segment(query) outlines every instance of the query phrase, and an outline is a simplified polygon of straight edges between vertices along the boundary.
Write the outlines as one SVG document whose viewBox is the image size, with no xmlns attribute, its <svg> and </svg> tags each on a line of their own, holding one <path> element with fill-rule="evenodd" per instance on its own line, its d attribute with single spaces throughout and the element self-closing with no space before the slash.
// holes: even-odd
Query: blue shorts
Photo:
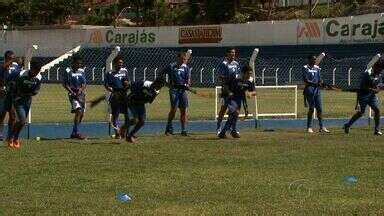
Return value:
<svg viewBox="0 0 384 216">
<path fill-rule="evenodd" d="M 310 109 L 316 108 L 317 113 L 318 112 L 322 112 L 322 107 L 321 96 L 320 91 L 315 91 L 315 92 L 307 90 L 304 90 L 304 95 Z"/>
<path fill-rule="evenodd" d="M 174 89 L 170 89 L 169 91 L 171 107 L 172 109 L 179 108 L 188 108 L 189 105 L 187 96 L 187 92 L 184 90 Z"/>
<path fill-rule="evenodd" d="M 225 101 L 224 106 L 226 106 L 228 110 L 228 113 L 233 113 L 237 111 L 238 110 L 240 110 L 241 106 L 241 102 L 242 102 L 241 98 L 226 98 Z"/>
<path fill-rule="evenodd" d="M 142 105 L 132 105 L 128 107 L 129 120 L 130 119 L 135 119 L 133 118 L 143 121 L 146 119 L 146 113 L 145 104 L 140 104 Z"/>
<path fill-rule="evenodd" d="M 16 120 L 19 122 L 26 123 L 28 114 L 29 112 L 32 100 L 30 97 L 26 97 L 19 99 L 15 101 L 14 102 L 13 104 L 15 108 L 16 116 Z"/>
<path fill-rule="evenodd" d="M 374 94 L 371 94 L 367 95 L 358 95 L 358 102 L 360 109 L 359 107 L 360 112 L 364 113 L 367 106 L 368 105 L 373 109 L 379 109 L 379 102 L 378 97 Z"/>
</svg>

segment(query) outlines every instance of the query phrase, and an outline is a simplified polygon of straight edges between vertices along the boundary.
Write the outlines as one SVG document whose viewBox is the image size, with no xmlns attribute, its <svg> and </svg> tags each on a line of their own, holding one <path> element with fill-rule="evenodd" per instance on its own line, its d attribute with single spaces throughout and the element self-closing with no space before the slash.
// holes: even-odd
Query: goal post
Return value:
<svg viewBox="0 0 384 216">
<path fill-rule="evenodd" d="M 298 94 L 297 96 L 298 89 L 298 85 L 286 85 L 282 86 L 256 86 L 256 95 L 252 97 L 254 106 L 250 109 L 249 117 L 252 117 L 257 120 L 264 117 L 278 118 L 289 117 L 297 118 L 298 108 Z M 217 118 L 222 102 L 221 103 L 222 98 L 220 98 L 221 86 L 216 86 L 215 91 L 215 118 Z M 244 117 L 245 115 L 243 111 L 241 111 L 239 117 Z M 228 114 L 223 117 L 228 117 Z"/>
<path fill-rule="evenodd" d="M 259 120 L 259 117 L 292 117 L 297 118 L 298 105 L 297 107 L 298 98 L 297 93 L 298 89 L 297 85 L 286 85 L 282 86 L 256 86 L 255 107 L 256 111 L 255 112 L 255 118 Z M 284 109 L 290 110 L 284 113 L 280 111 Z M 263 104 L 267 104 L 268 108 L 261 107 Z M 293 104 L 293 108 L 288 106 Z M 290 88 L 292 92 L 288 92 Z M 273 104 L 275 103 L 282 103 L 280 104 Z M 271 89 L 273 91 L 267 91 Z M 265 113 L 264 110 L 268 110 Z M 286 104 L 290 101 L 291 103 Z M 280 108 L 285 107 L 282 109 Z"/>
</svg>

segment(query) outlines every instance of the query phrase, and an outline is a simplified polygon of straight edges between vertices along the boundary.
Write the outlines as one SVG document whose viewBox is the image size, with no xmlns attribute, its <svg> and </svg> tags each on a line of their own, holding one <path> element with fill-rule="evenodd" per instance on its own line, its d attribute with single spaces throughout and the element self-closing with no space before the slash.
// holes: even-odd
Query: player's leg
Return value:
<svg viewBox="0 0 384 216">
<path fill-rule="evenodd" d="M 8 123 L 7 128 L 8 126 L 7 137 L 7 141 L 9 147 L 13 146 L 13 136 L 12 134 L 13 128 L 15 124 L 16 118 L 16 114 L 15 109 L 13 105 L 12 99 L 10 96 L 7 98 L 6 105 L 6 109 L 8 113 Z"/>
<path fill-rule="evenodd" d="M 172 135 L 173 133 L 173 127 L 172 122 L 175 117 L 176 112 L 179 105 L 179 101 L 177 95 L 177 90 L 173 90 L 171 88 L 169 92 L 170 98 L 170 102 L 171 106 L 170 110 L 168 114 L 168 119 L 165 131 L 165 135 Z"/>
<path fill-rule="evenodd" d="M 217 121 L 217 126 L 216 128 L 217 134 L 220 133 L 221 128 L 221 124 L 222 122 L 227 109 L 227 107 L 223 104 L 225 103 L 225 99 L 223 98 L 221 98 L 221 106 L 218 114 Z"/>
<path fill-rule="evenodd" d="M 324 127 L 323 122 L 322 112 L 323 113 L 322 107 L 321 96 L 320 91 L 319 93 L 315 95 L 315 100 L 316 114 L 318 119 L 319 125 L 319 132 L 329 133 L 330 131 L 326 128 Z"/>
<path fill-rule="evenodd" d="M 73 99 L 71 100 L 72 106 L 72 112 L 75 113 L 73 123 L 73 129 L 70 138 L 81 139 L 85 139 L 85 137 L 84 136 L 80 134 L 79 130 L 81 122 L 83 117 L 84 109 L 84 105 L 77 100 Z"/>
<path fill-rule="evenodd" d="M 228 119 L 226 123 L 218 135 L 219 138 L 226 138 L 226 132 L 232 128 L 234 123 L 237 121 L 239 113 L 239 107 L 240 107 L 237 102 L 237 101 L 231 99 L 227 99 L 226 103 L 225 103 L 227 108 L 228 106 L 228 111 L 229 115 Z M 231 134 L 233 137 L 232 133 Z"/>
<path fill-rule="evenodd" d="M 1 142 L 4 138 L 3 129 L 4 131 L 4 120 L 6 115 L 5 102 L 5 95 L 1 96 L 0 97 L 0 140 Z"/>
<path fill-rule="evenodd" d="M 380 130 L 380 112 L 378 99 L 376 95 L 374 95 L 369 102 L 369 106 L 370 106 L 374 113 L 374 122 L 375 124 L 374 135 L 382 135 L 382 132 Z"/>
<path fill-rule="evenodd" d="M 120 110 L 118 104 L 112 103 L 111 106 L 111 123 L 114 129 L 115 133 L 115 138 L 118 139 L 120 138 L 119 124 L 118 120 L 120 112 Z"/>
<path fill-rule="evenodd" d="M 350 130 L 350 128 L 353 124 L 356 121 L 364 115 L 366 107 L 368 104 L 368 98 L 364 97 L 359 97 L 358 95 L 357 101 L 360 109 L 356 112 L 346 124 L 344 124 L 343 128 L 345 133 L 348 134 Z"/>
<path fill-rule="evenodd" d="M 134 142 L 138 139 L 137 138 L 135 135 L 144 125 L 146 117 L 146 115 L 145 104 L 133 107 L 134 113 L 133 111 L 134 117 L 134 126 L 132 130 L 129 133 L 127 137 L 127 141 L 130 142 Z"/>
<path fill-rule="evenodd" d="M 29 111 L 30 106 L 30 102 L 31 101 L 22 99 L 14 103 L 16 119 L 16 121 L 14 124 L 12 132 L 12 136 L 14 145 L 15 148 L 19 148 L 21 147 L 21 143 L 19 140 L 19 135 L 22 129 L 26 123 L 26 119 Z"/>
<path fill-rule="evenodd" d="M 179 105 L 180 113 L 181 131 L 181 135 L 184 136 L 188 136 L 188 134 L 186 128 L 187 123 L 188 119 L 188 106 L 189 106 L 188 102 L 187 93 L 185 92 L 181 92 L 179 96 Z"/>
<path fill-rule="evenodd" d="M 309 133 L 313 133 L 312 125 L 313 123 L 313 115 L 316 104 L 315 96 L 314 92 L 310 91 L 306 89 L 304 92 L 305 97 L 308 105 L 307 122 L 307 132 Z"/>
</svg>

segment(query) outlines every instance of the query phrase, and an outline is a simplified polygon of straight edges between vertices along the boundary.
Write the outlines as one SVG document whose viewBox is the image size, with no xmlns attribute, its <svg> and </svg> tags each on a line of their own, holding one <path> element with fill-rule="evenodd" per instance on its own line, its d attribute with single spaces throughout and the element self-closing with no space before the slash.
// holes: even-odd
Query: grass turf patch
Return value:
<svg viewBox="0 0 384 216">
<path fill-rule="evenodd" d="M 214 134 L 200 133 L 188 137 L 142 136 L 137 144 L 131 144 L 107 138 L 83 141 L 61 140 L 33 141 L 25 145 L 18 151 L 0 147 L 1 171 L 0 183 L 1 187 L 0 212 L 6 215 L 15 214 L 106 214 L 213 214 L 337 214 L 383 214 L 384 204 L 383 168 L 384 138 L 372 136 L 372 129 L 354 129 L 350 135 L 344 135 L 340 129 L 330 134 L 306 134 L 302 131 L 279 130 L 275 132 L 247 131 L 242 133 L 242 139 L 218 140 Z M 133 202 L 121 203 L 115 200 L 115 195 L 120 192 L 128 193 Z M 343 181 L 343 176 L 352 175 L 357 177 L 357 183 L 350 184 Z"/>
</svg>

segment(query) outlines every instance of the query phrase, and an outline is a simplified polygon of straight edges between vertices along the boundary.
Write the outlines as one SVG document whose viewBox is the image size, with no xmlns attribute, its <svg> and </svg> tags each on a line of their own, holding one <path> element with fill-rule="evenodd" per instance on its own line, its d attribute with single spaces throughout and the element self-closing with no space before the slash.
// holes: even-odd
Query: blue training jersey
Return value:
<svg viewBox="0 0 384 216">
<path fill-rule="evenodd" d="M 218 75 L 226 82 L 234 78 L 237 78 L 239 75 L 241 70 L 240 67 L 239 63 L 236 61 L 229 62 L 226 60 L 225 60 L 219 65 L 218 70 Z"/>
<path fill-rule="evenodd" d="M 85 69 L 79 68 L 75 73 L 72 68 L 67 68 L 63 80 L 63 85 L 68 87 L 74 90 L 77 90 L 81 88 L 83 86 L 81 85 L 86 85 L 86 80 L 84 70 Z"/>
<path fill-rule="evenodd" d="M 307 81 L 317 85 L 318 84 L 319 84 L 321 80 L 321 76 L 320 74 L 321 68 L 316 65 L 315 65 L 312 67 L 308 66 L 310 65 L 305 65 L 302 69 L 302 78 L 304 82 Z M 306 87 L 307 91 L 312 92 L 314 93 L 319 92 L 319 88 L 315 86 L 309 86 L 311 85 L 307 86 Z"/>
<path fill-rule="evenodd" d="M 14 91 L 16 78 L 19 76 L 22 68 L 21 66 L 14 62 L 10 67 L 6 70 L 3 69 L 1 72 L 1 79 L 6 87 L 6 90 L 7 94 L 11 95 L 13 91 Z"/>
<path fill-rule="evenodd" d="M 369 96 L 374 94 L 375 93 L 371 90 L 368 89 L 371 88 L 377 88 L 380 83 L 381 85 L 383 79 L 381 74 L 375 75 L 371 72 L 371 69 L 368 69 L 370 70 L 366 70 L 363 74 L 362 72 L 359 88 L 359 95 L 364 96 Z"/>
<path fill-rule="evenodd" d="M 29 98 L 37 94 L 40 89 L 41 81 L 42 77 L 40 73 L 34 77 L 30 77 L 29 74 L 30 70 L 24 70 L 20 72 L 20 73 L 16 78 L 15 82 L 15 86 L 13 94 L 17 97 L 24 97 Z"/>
<path fill-rule="evenodd" d="M 186 64 L 182 64 L 180 67 L 175 63 L 173 63 L 166 67 L 164 71 L 166 75 L 167 73 L 168 75 L 171 87 L 172 88 L 176 88 L 179 86 L 183 86 L 188 85 L 190 77 L 190 69 Z"/>
<path fill-rule="evenodd" d="M 19 65 L 15 62 L 14 62 L 8 67 L 10 68 L 5 69 L 1 67 L 0 70 L 0 81 L 6 83 L 6 81 L 11 74 L 19 74 L 21 70 L 21 66 Z M 4 63 L 5 62 L 1 62 L 0 65 L 3 65 Z"/>
<path fill-rule="evenodd" d="M 125 88 L 124 83 L 125 81 L 129 81 L 128 71 L 124 68 L 122 68 L 118 71 L 112 71 L 107 73 L 105 79 L 104 84 L 106 87 L 110 87 L 114 90 L 112 91 L 119 91 Z"/>
</svg>

